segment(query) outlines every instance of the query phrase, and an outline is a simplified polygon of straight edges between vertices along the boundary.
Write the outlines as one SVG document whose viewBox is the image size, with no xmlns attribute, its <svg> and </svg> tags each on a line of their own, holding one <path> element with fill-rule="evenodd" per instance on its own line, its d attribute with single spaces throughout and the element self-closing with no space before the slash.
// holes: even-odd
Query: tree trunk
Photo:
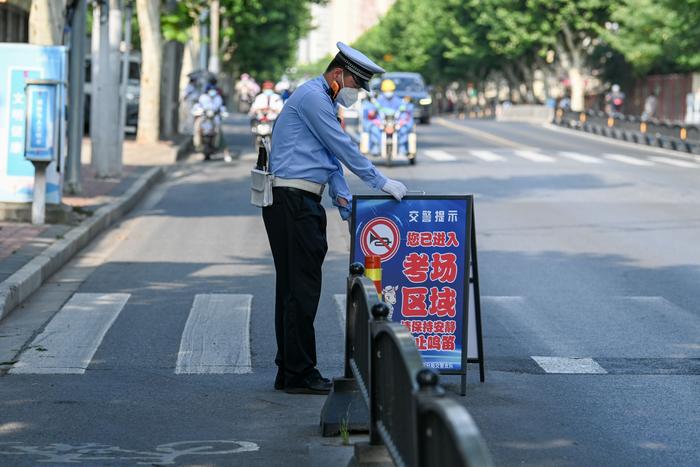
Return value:
<svg viewBox="0 0 700 467">
<path fill-rule="evenodd" d="M 157 142 L 159 138 L 160 100 L 162 53 L 160 25 L 160 0 L 137 0 L 137 11 L 141 43 L 142 59 L 140 89 L 139 114 L 137 137 L 137 142 L 148 143 Z"/>
<path fill-rule="evenodd" d="M 568 52 L 568 60 L 564 60 L 563 66 L 565 67 L 568 73 L 571 86 L 571 109 L 574 111 L 584 111 L 584 106 L 585 86 L 582 73 L 584 64 L 583 60 L 584 52 L 568 23 L 562 22 L 561 29 L 565 45 Z M 563 46 L 559 46 L 559 50 L 563 50 Z"/>
<path fill-rule="evenodd" d="M 528 63 L 527 64 L 524 58 L 516 61 L 517 66 L 520 70 L 523 77 L 523 83 L 526 89 L 525 96 L 525 100 L 528 104 L 532 104 L 535 102 L 534 89 L 534 74 Z"/>
<path fill-rule="evenodd" d="M 179 132 L 182 134 L 191 135 L 193 130 L 192 123 L 193 123 L 189 105 L 182 99 L 183 93 L 189 81 L 188 75 L 195 70 L 199 60 L 199 27 L 195 24 L 190 29 L 190 39 L 184 46 L 182 60 L 182 65 L 180 70 L 179 85 L 180 106 L 179 117 Z"/>
<path fill-rule="evenodd" d="M 512 67 L 509 63 L 503 66 L 503 70 L 504 76 L 508 84 L 509 92 L 509 98 L 512 104 L 520 99 L 516 99 L 520 96 L 516 96 L 516 91 L 519 85 L 519 80 L 518 80 Z"/>
<path fill-rule="evenodd" d="M 29 19 L 29 43 L 40 45 L 61 45 L 63 40 L 63 32 L 65 20 L 64 15 L 66 0 L 32 0 Z"/>
<path fill-rule="evenodd" d="M 218 77 L 220 70 L 219 41 L 220 33 L 219 35 L 220 27 L 220 0 L 211 0 L 210 5 L 210 50 L 209 71 Z"/>
<path fill-rule="evenodd" d="M 583 111 L 585 103 L 584 99 L 585 89 L 584 80 L 579 67 L 571 66 L 568 71 L 571 87 L 571 109 L 574 111 Z"/>
</svg>

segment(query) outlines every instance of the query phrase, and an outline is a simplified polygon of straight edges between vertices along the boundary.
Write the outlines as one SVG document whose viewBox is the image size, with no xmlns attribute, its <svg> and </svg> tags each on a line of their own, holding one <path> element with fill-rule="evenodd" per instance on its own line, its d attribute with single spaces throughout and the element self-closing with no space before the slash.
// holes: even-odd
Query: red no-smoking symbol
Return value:
<svg viewBox="0 0 700 467">
<path fill-rule="evenodd" d="M 365 256 L 370 255 L 378 255 L 383 262 L 390 259 L 397 253 L 400 243 L 400 236 L 399 229 L 393 221 L 387 218 L 379 217 L 371 220 L 362 228 L 360 245 Z"/>
</svg>

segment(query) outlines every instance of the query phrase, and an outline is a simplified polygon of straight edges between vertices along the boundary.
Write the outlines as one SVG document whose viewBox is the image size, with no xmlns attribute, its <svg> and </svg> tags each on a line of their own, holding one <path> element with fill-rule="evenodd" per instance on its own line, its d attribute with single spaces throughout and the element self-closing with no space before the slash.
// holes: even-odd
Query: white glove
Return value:
<svg viewBox="0 0 700 467">
<path fill-rule="evenodd" d="M 387 180 L 381 190 L 391 195 L 399 202 L 405 195 L 407 191 L 406 186 L 402 183 L 398 181 L 390 179 Z"/>
</svg>

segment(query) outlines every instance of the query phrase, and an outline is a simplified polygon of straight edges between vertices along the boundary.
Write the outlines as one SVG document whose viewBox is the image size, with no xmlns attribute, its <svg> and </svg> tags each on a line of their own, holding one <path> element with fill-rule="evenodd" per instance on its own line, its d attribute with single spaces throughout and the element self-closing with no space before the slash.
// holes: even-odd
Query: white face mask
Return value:
<svg viewBox="0 0 700 467">
<path fill-rule="evenodd" d="M 338 93 L 335 100 L 340 105 L 347 108 L 351 107 L 358 99 L 358 89 L 354 88 L 349 88 L 344 86 L 344 75 L 340 75 L 342 76 L 341 81 L 343 82 L 343 86 Z"/>
<path fill-rule="evenodd" d="M 394 92 L 385 92 L 384 95 L 387 99 L 392 99 L 393 95 L 394 97 Z"/>
</svg>

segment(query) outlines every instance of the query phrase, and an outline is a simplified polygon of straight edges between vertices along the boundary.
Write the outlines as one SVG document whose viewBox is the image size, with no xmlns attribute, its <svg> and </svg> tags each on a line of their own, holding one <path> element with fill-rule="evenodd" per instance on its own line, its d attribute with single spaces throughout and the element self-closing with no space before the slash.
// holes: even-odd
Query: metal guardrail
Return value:
<svg viewBox="0 0 700 467">
<path fill-rule="evenodd" d="M 590 110 L 585 112 L 564 111 L 563 109 L 558 109 L 553 120 L 554 124 L 627 141 L 691 153 L 700 153 L 700 126 L 694 125 L 686 125 L 654 119 L 644 120 L 634 116 L 620 114 L 609 115 L 601 111 Z"/>
<path fill-rule="evenodd" d="M 430 369 L 425 368 L 412 336 L 404 326 L 387 320 L 390 308 L 380 301 L 373 283 L 363 276 L 364 269 L 360 263 L 351 265 L 348 281 L 346 333 L 346 374 L 355 379 L 369 408 L 370 445 L 384 444 L 396 466 L 440 467 L 455 466 L 482 466 L 489 467 L 493 465 L 488 449 L 475 424 L 465 407 L 446 397 L 437 373 Z"/>
</svg>

